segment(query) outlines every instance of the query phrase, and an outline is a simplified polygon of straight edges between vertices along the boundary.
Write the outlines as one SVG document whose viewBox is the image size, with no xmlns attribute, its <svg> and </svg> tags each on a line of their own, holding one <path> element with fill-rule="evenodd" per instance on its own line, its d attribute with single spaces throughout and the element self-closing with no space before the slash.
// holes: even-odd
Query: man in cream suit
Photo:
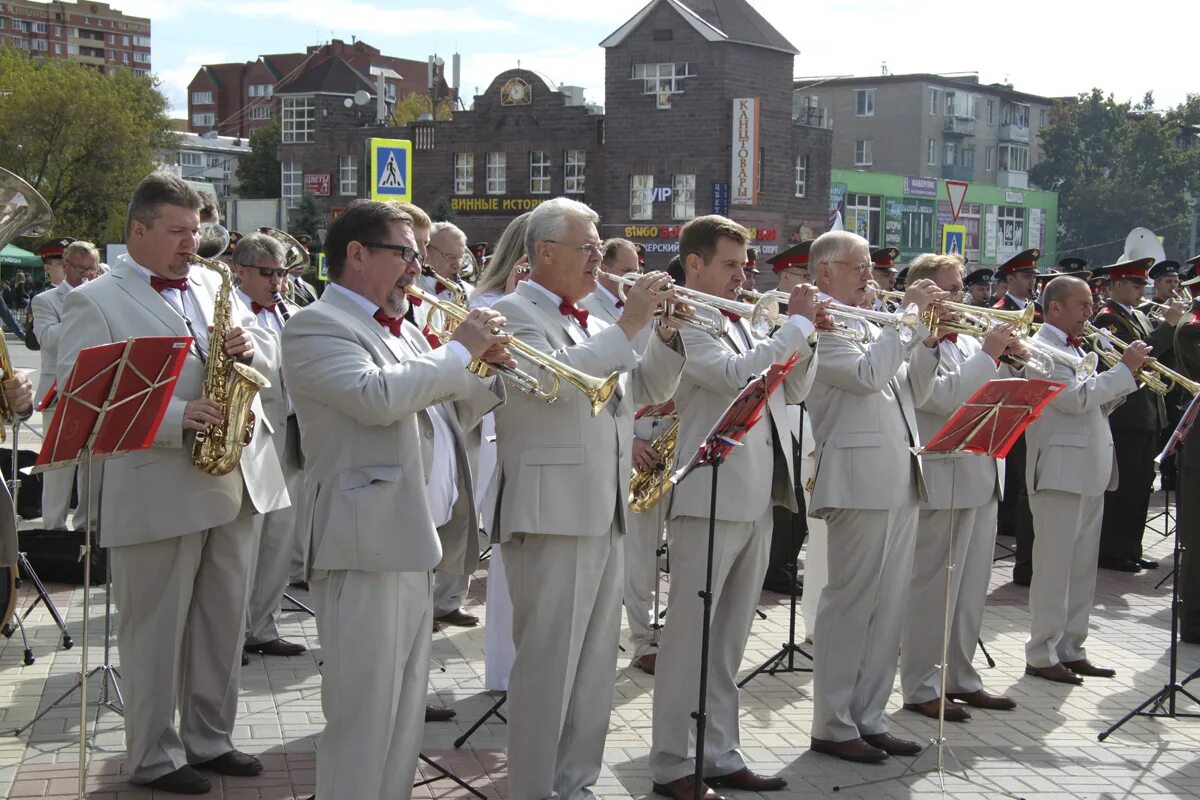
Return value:
<svg viewBox="0 0 1200 800">
<path fill-rule="evenodd" d="M 786 406 L 803 401 L 813 380 L 813 351 L 807 340 L 814 332 L 816 288 L 802 285 L 790 296 L 788 320 L 769 339 L 756 336 L 744 320 L 730 320 L 725 334 L 717 336 L 690 325 L 681 330 L 688 356 L 675 400 L 681 421 L 677 461 L 684 464 L 703 442 L 718 419 L 752 378 L 798 354 L 799 359 L 779 390 L 769 397 L 768 412 L 727 459 L 720 472 L 713 570 L 705 778 L 710 785 L 752 791 L 774 791 L 786 787 L 784 779 L 751 772 L 739 751 L 738 691 L 736 681 L 770 554 L 774 504 L 797 513 L 790 430 Z M 703 468 L 676 486 L 670 499 L 671 605 L 664 630 L 659 659 L 666 681 L 659 680 L 654 693 L 651 768 L 655 793 L 683 800 L 693 797 L 695 747 L 692 714 L 697 703 L 703 607 L 697 597 L 705 589 L 712 471 Z M 689 289 L 732 300 L 745 279 L 747 230 L 721 215 L 699 216 L 684 226 L 680 236 L 680 255 Z"/>
<path fill-rule="evenodd" d="M 91 242 L 75 241 L 67 245 L 63 252 L 63 280 L 54 287 L 35 296 L 31 302 L 34 330 L 40 344 L 41 362 L 36 403 L 40 405 L 58 378 L 56 372 L 60 337 L 62 330 L 62 309 L 67 292 L 99 276 L 99 252 Z M 49 530 L 66 530 L 69 507 L 76 469 L 72 468 L 60 468 L 42 473 L 42 506 L 43 528 Z M 54 413 L 52 404 L 42 415 L 43 431 L 47 430 Z M 80 498 L 86 487 L 81 467 Z M 83 523 L 77 519 L 74 526 L 82 529 Z M 97 513 L 93 505 L 92 512 L 93 516 Z"/>
<path fill-rule="evenodd" d="M 274 511 L 290 503 L 260 400 L 254 399 L 255 427 L 237 468 L 220 478 L 201 471 L 191 461 L 193 433 L 223 422 L 221 407 L 201 394 L 206 360 L 213 347 L 269 376 L 278 368 L 278 350 L 271 334 L 254 325 L 254 316 L 233 297 L 231 327 L 224 342 L 208 341 L 220 279 L 214 272 L 188 262 L 198 243 L 200 196 L 178 177 L 153 172 L 137 186 L 130 203 L 126 235 L 128 253 L 120 257 L 110 273 L 69 293 L 64 305 L 57 374 L 68 377 L 82 348 L 144 336 L 190 336 L 194 338 L 152 448 L 106 462 L 102 499 L 100 544 L 109 549 L 118 619 L 117 634 L 125 697 L 126 771 L 133 782 L 173 793 L 204 793 L 211 784 L 192 767 L 230 775 L 254 775 L 263 768 L 257 759 L 236 750 L 232 741 L 250 575 L 256 545 L 253 514 Z"/>
<path fill-rule="evenodd" d="M 658 572 L 658 548 L 662 540 L 667 502 L 665 498 L 648 512 L 627 514 L 629 526 L 623 541 L 625 573 L 623 603 L 630 630 L 631 664 L 649 674 L 655 674 L 657 643 L 654 635 L 653 598 Z M 634 469 L 643 472 L 653 470 L 661 461 L 651 442 L 669 428 L 675 418 L 673 414 L 646 415 L 635 421 L 632 454 Z M 616 324 L 623 311 L 622 290 L 615 280 L 601 276 L 595 291 L 581 301 L 581 306 L 608 324 Z M 603 273 L 637 276 L 642 271 L 635 245 L 626 239 L 610 239 L 604 243 L 601 267 Z M 632 340 L 635 352 L 644 353 L 653 332 L 649 325 Z"/>
<path fill-rule="evenodd" d="M 811 416 L 817 448 L 817 469 L 809 514 L 825 520 L 828 527 L 828 582 L 822 593 L 814 634 L 812 750 L 855 761 L 876 762 L 890 755 L 916 755 L 922 747 L 888 734 L 884 712 L 894 681 L 904 608 L 912 565 L 918 503 L 925 495 L 920 465 L 912 449 L 921 445 L 905 359 L 930 333 L 919 321 L 912 324 L 913 339 L 905 344 L 896 326 L 850 321 L 846 324 L 863 334 L 865 343 L 823 334 L 819 339 L 815 381 L 806 404 Z M 812 245 L 810 258 L 822 296 L 855 307 L 863 300 L 873 267 L 867 242 L 853 233 L 836 230 L 822 235 Z M 922 280 L 908 285 L 901 309 L 916 305 L 919 314 L 930 302 L 945 296 L 932 281 Z"/>
<path fill-rule="evenodd" d="M 1057 362 L 1047 378 L 1067 385 L 1028 427 L 1026 477 L 1034 523 L 1033 575 L 1029 594 L 1031 634 L 1026 644 L 1026 674 L 1064 683 L 1082 683 L 1082 676 L 1113 677 L 1116 671 L 1091 664 L 1084 648 L 1095 587 L 1104 491 L 1116 488 L 1118 479 L 1107 415 L 1126 395 L 1137 390 L 1136 374 L 1148 358 L 1150 347 L 1137 340 L 1129 345 L 1117 366 L 1081 382 L 1068 365 Z M 1073 358 L 1081 358 L 1081 334 L 1092 315 L 1092 297 L 1087 282 L 1065 275 L 1050 281 L 1042 297 L 1045 322 L 1035 335 L 1035 339 Z"/>
<path fill-rule="evenodd" d="M 267 377 L 272 385 L 260 393 L 266 415 L 275 433 L 272 439 L 293 505 L 256 517 L 256 527 L 260 533 L 251 586 L 245 647 L 245 652 L 277 656 L 296 656 L 306 651 L 303 645 L 282 640 L 277 626 L 297 536 L 296 516 L 303 499 L 298 428 L 282 371 L 278 369 Z M 278 346 L 284 327 L 284 315 L 292 312 L 285 306 L 277 305 L 274 296 L 280 292 L 287 273 L 283 267 L 284 249 L 278 241 L 261 233 L 254 233 L 241 238 L 231 255 L 239 280 L 239 298 L 255 317 L 258 326 L 270 332 Z"/>
<path fill-rule="evenodd" d="M 379 800 L 410 797 L 421 738 L 427 684 L 432 616 L 432 570 L 444 558 L 437 529 L 459 514 L 473 513 L 462 490 L 462 428 L 471 425 L 503 399 L 465 367 L 478 356 L 492 363 L 511 363 L 503 348 L 508 337 L 492 331 L 504 319 L 486 309 L 472 312 L 447 346 L 433 351 L 405 317 L 405 290 L 420 275 L 411 217 L 386 202 L 360 201 L 351 204 L 329 229 L 326 244 L 331 282 L 320 299 L 291 318 L 283 334 L 284 371 L 298 416 L 306 460 L 305 491 L 312 496 L 312 579 L 323 658 L 322 706 L 327 722 L 317 751 L 317 797 Z"/>
<path fill-rule="evenodd" d="M 946 720 L 965 721 L 971 714 L 954 700 L 982 709 L 1009 710 L 1017 706 L 1010 698 L 987 693 L 973 663 L 987 595 L 995 543 L 997 506 L 1002 490 L 1003 471 L 995 458 L 976 455 L 946 457 L 922 456 L 927 499 L 921 504 L 910 588 L 901 647 L 901 675 L 905 708 L 937 719 L 940 706 L 943 627 L 938 621 L 946 619 L 950 631 L 946 681 L 947 693 Z M 1010 377 L 1008 367 L 998 368 L 999 358 L 1016 346 L 1012 327 L 999 324 L 984 340 L 948 333 L 913 350 L 911 378 L 920 439 L 927 443 L 975 392 L 991 379 Z M 930 279 L 957 301 L 963 295 L 964 263 L 960 256 L 924 254 L 912 261 L 909 280 Z M 946 568 L 948 558 L 953 565 L 949 611 L 946 607 Z M 950 551 L 951 524 L 955 547 Z"/>
<path fill-rule="evenodd" d="M 658 303 L 674 298 L 666 273 L 648 273 L 629 289 L 619 323 L 609 326 L 576 306 L 596 285 L 593 274 L 602 254 L 594 211 L 575 201 L 558 197 L 539 206 L 529 217 L 525 239 L 532 275 L 492 307 L 508 319 L 507 331 L 528 345 L 588 375 L 600 378 L 622 374 L 610 400 L 593 416 L 590 401 L 564 380 L 556 403 L 547 404 L 526 393 L 512 393 L 507 404 L 496 412 L 499 493 L 492 535 L 500 541 L 513 604 L 513 638 L 517 653 L 509 683 L 508 763 L 510 796 L 517 800 L 588 798 L 600 771 L 610 712 L 619 635 L 622 586 L 622 534 L 628 530 L 626 503 L 631 467 L 634 410 L 642 404 L 666 402 L 675 392 L 683 362 L 683 346 L 673 327 L 659 327 L 640 357 L 633 344 L 638 333 L 650 323 Z"/>
</svg>

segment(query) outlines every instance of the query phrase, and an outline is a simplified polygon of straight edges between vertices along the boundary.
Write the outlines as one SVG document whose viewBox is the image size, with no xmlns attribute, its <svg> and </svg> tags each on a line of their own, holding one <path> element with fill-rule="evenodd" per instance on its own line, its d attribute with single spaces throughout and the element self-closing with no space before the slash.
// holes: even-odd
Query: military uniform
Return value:
<svg viewBox="0 0 1200 800">
<path fill-rule="evenodd" d="M 1177 577 L 1180 601 L 1180 636 L 1184 642 L 1200 643 L 1200 556 L 1200 493 L 1195 488 L 1200 485 L 1200 435 L 1194 430 L 1181 444 L 1177 454 L 1179 485 L 1192 490 L 1177 493 L 1177 534 L 1181 539 L 1180 545 L 1185 548 Z M 1181 373 L 1193 380 L 1200 380 L 1200 297 L 1194 299 L 1191 309 L 1175 327 L 1174 348 Z M 1200 281 L 1188 288 L 1200 289 Z"/>
</svg>

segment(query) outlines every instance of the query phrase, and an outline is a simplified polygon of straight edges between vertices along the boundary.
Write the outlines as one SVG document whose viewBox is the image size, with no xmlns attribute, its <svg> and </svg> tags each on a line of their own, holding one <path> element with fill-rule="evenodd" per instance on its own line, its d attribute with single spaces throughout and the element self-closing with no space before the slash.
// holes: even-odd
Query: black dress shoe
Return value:
<svg viewBox="0 0 1200 800">
<path fill-rule="evenodd" d="M 1142 568 L 1139 563 L 1129 559 L 1103 558 L 1098 558 L 1098 566 L 1105 569 L 1133 574 L 1140 572 Z"/>
<path fill-rule="evenodd" d="M 860 763 L 877 763 L 888 759 L 888 753 L 881 748 L 870 745 L 861 738 L 843 741 L 835 741 L 810 738 L 810 749 L 814 752 L 831 755 L 843 760 Z"/>
<path fill-rule="evenodd" d="M 281 639 L 276 639 L 255 644 L 246 644 L 243 650 L 247 653 L 286 657 L 302 655 L 306 650 L 305 646 L 296 643 L 288 642 Z"/>
<path fill-rule="evenodd" d="M 1014 585 L 1025 587 L 1029 587 L 1031 583 L 1031 574 L 1027 574 L 1023 572 L 1019 572 L 1014 569 L 1012 581 Z"/>
<path fill-rule="evenodd" d="M 262 772 L 263 766 L 259 759 L 249 754 L 234 750 L 223 754 L 213 759 L 192 765 L 197 769 L 212 771 L 222 775 L 245 777 L 253 776 Z"/>
<path fill-rule="evenodd" d="M 241 666 L 248 666 L 250 662 L 249 657 L 244 650 L 241 657 Z"/>
<path fill-rule="evenodd" d="M 719 776 L 705 777 L 705 783 L 714 788 L 727 788 L 748 791 L 760 792 L 779 791 L 787 787 L 787 781 L 781 777 L 764 775 L 753 772 L 748 768 L 744 767 L 734 772 Z"/>
<path fill-rule="evenodd" d="M 437 617 L 435 621 L 443 625 L 447 625 L 459 627 L 473 627 L 479 624 L 479 617 L 468 613 L 459 608 L 449 613 Z"/>
<path fill-rule="evenodd" d="M 904 740 L 885 732 L 879 734 L 863 735 L 862 739 L 868 744 L 884 751 L 889 755 L 898 756 L 914 756 L 919 754 L 923 749 L 922 745 L 912 741 Z"/>
<path fill-rule="evenodd" d="M 425 712 L 425 722 L 444 722 L 454 718 L 457 713 L 455 709 L 427 704 Z"/>
<path fill-rule="evenodd" d="M 1056 664 L 1049 667 L 1037 667 L 1027 664 L 1025 670 L 1026 675 L 1037 677 L 1060 683 L 1078 685 L 1083 684 L 1083 678 L 1062 664 Z"/>
<path fill-rule="evenodd" d="M 166 793 L 196 795 L 208 793 L 212 787 L 211 782 L 190 766 L 185 765 L 174 771 L 153 780 L 145 784 L 140 784 Z"/>
<path fill-rule="evenodd" d="M 1079 675 L 1090 677 L 1110 678 L 1115 677 L 1116 673 L 1114 669 L 1099 666 L 1092 664 L 1087 658 L 1078 660 L 1062 662 L 1066 668 Z"/>
<path fill-rule="evenodd" d="M 1144 570 L 1151 570 L 1158 569 L 1160 565 L 1158 561 L 1146 559 L 1140 559 L 1136 562 L 1140 568 Z"/>
<path fill-rule="evenodd" d="M 288 584 L 289 588 L 302 589 L 300 590 L 309 591 L 310 587 L 308 581 L 304 580 L 298 581 L 293 581 Z"/>
</svg>

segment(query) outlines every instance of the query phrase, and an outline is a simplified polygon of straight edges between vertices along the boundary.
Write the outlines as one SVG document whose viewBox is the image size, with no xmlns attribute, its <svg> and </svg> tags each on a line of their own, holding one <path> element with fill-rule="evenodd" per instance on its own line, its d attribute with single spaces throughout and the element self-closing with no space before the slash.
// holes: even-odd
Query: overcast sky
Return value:
<svg viewBox="0 0 1200 800">
<path fill-rule="evenodd" d="M 1073 95 L 1097 86 L 1123 100 L 1139 100 L 1151 90 L 1160 109 L 1182 102 L 1188 93 L 1200 93 L 1193 32 L 1199 13 L 1192 2 L 1172 0 L 1131 7 L 1074 0 L 1013 0 L 991 3 L 919 4 L 906 0 L 846 0 L 812 3 L 801 0 L 751 0 L 752 4 L 802 52 L 795 62 L 796 76 L 878 75 L 885 61 L 890 72 L 978 73 L 982 83 L 1010 81 L 1015 89 L 1045 96 Z M 331 39 L 357 37 L 391 55 L 422 60 L 430 54 L 462 53 L 462 94 L 467 98 L 484 89 L 498 72 L 520 64 L 558 83 L 584 86 L 589 101 L 603 103 L 604 58 L 598 43 L 646 4 L 641 0 L 474 0 L 240 0 L 228 3 L 205 0 L 111 0 L 111 5 L 127 13 L 152 17 L 152 66 L 179 117 L 186 113 L 186 86 L 201 64 L 251 60 L 261 53 L 296 52 Z"/>
</svg>

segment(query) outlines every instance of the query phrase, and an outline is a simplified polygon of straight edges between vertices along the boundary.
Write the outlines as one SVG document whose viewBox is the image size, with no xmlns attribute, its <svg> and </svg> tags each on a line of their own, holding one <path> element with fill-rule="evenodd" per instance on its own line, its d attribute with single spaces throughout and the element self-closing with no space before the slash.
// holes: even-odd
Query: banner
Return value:
<svg viewBox="0 0 1200 800">
<path fill-rule="evenodd" d="M 733 103 L 732 160 L 730 202 L 735 205 L 757 205 L 760 166 L 759 157 L 759 98 L 734 98 Z"/>
</svg>

